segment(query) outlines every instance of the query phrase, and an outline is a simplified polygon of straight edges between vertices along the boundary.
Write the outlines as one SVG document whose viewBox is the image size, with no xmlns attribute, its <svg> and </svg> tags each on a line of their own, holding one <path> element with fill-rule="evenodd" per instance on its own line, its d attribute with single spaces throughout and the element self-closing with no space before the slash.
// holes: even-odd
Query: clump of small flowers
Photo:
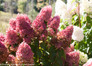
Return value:
<svg viewBox="0 0 92 66">
<path fill-rule="evenodd" d="M 31 22 L 29 18 L 25 15 L 19 14 L 18 16 L 17 14 L 16 21 L 17 19 L 16 26 L 16 31 L 20 34 L 20 38 L 21 36 L 25 42 L 30 43 L 31 43 L 31 38 L 33 38 L 35 33 L 34 32 L 33 28 L 31 26 Z"/>
<path fill-rule="evenodd" d="M 33 21 L 32 26 L 35 31 L 37 35 L 43 34 L 45 30 L 46 33 L 46 27 L 51 17 L 52 10 L 51 6 L 47 6 L 43 8 L 42 8 L 40 12 L 37 16 L 35 20 Z M 45 39 L 45 36 L 44 37 Z"/>
<path fill-rule="evenodd" d="M 2 42 L 0 40 L 0 64 L 6 61 L 6 60 L 8 56 L 9 55 L 8 50 Z"/>
<path fill-rule="evenodd" d="M 57 33 L 57 38 L 52 38 L 52 39 L 51 43 L 55 45 L 55 47 L 59 48 L 64 47 L 64 48 L 69 46 L 71 42 L 73 29 L 73 26 L 68 26 L 67 28 Z"/>
<path fill-rule="evenodd" d="M 49 25 L 48 24 L 48 29 L 49 33 L 51 36 L 55 35 L 58 31 L 58 29 L 60 21 L 60 17 L 58 16 L 54 16 L 56 17 L 53 17 Z"/>
<path fill-rule="evenodd" d="M 73 26 L 74 30 L 73 32 L 72 39 L 80 42 L 81 41 L 82 41 L 84 37 L 83 30 L 82 28 L 75 26 Z"/>
<path fill-rule="evenodd" d="M 80 64 L 82 65 L 88 61 L 88 57 L 87 54 L 86 54 L 83 52 L 79 51 L 80 55 L 78 56 L 80 56 L 79 63 Z"/>
<path fill-rule="evenodd" d="M 72 65 L 78 66 L 79 64 L 79 52 L 77 51 L 72 51 L 74 52 L 70 52 L 66 54 L 66 61 L 65 61 L 67 66 L 74 66 Z"/>
<path fill-rule="evenodd" d="M 33 63 L 33 53 L 30 47 L 26 42 L 22 42 L 19 46 L 16 53 L 16 64 L 20 64 L 24 63 L 25 64 L 29 64 Z"/>
<path fill-rule="evenodd" d="M 8 64 L 15 64 L 15 56 L 11 54 L 10 53 L 6 61 Z"/>
<path fill-rule="evenodd" d="M 21 40 L 16 31 L 17 30 L 13 30 L 12 28 L 9 28 L 6 32 L 5 40 L 5 44 L 7 47 L 8 49 L 10 47 L 14 49 L 13 51 L 16 51 L 16 49 L 18 46 L 18 45 L 21 41 Z M 10 50 L 12 50 L 11 48 Z"/>
</svg>

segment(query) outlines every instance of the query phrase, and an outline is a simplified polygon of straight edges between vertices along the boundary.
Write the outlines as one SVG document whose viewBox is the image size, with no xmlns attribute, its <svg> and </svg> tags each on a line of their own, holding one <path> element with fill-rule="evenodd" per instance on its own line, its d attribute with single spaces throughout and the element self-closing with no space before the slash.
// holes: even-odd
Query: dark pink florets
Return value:
<svg viewBox="0 0 92 66">
<path fill-rule="evenodd" d="M 66 60 L 67 66 L 74 66 L 72 65 L 78 66 L 79 64 L 79 52 L 75 51 L 71 52 L 70 52 L 66 54 Z"/>
<path fill-rule="evenodd" d="M 56 48 L 60 48 L 63 47 L 64 48 L 69 47 L 69 46 L 71 42 L 73 29 L 73 26 L 68 26 L 67 28 L 57 33 L 57 38 L 52 38 L 51 43 L 55 45 Z"/>
<path fill-rule="evenodd" d="M 30 25 L 27 20 L 26 20 L 24 15 L 20 14 L 18 14 L 16 20 L 17 20 L 16 27 L 17 31 L 24 29 L 28 29 L 26 28 L 30 29 Z"/>
<path fill-rule="evenodd" d="M 58 42 L 62 45 L 60 46 L 67 47 L 70 45 L 72 37 L 73 30 L 73 26 L 68 26 L 67 28 L 57 33 L 57 39 L 61 42 Z"/>
<path fill-rule="evenodd" d="M 33 29 L 38 33 L 36 34 L 42 33 L 46 28 L 46 24 L 43 22 L 45 21 L 41 22 L 37 20 L 34 20 L 32 24 Z"/>
<path fill-rule="evenodd" d="M 72 37 L 73 30 L 73 26 L 68 26 L 67 28 L 57 33 L 57 37 L 58 39 L 65 38 L 67 39 Z"/>
<path fill-rule="evenodd" d="M 11 52 L 12 51 L 16 51 L 18 46 L 21 41 L 22 43 L 22 38 L 20 38 L 20 37 L 16 31 L 17 30 L 13 30 L 12 28 L 9 28 L 6 32 L 5 40 L 5 44 L 8 49 L 10 47 Z"/>
<path fill-rule="evenodd" d="M 48 32 L 50 36 L 55 36 L 55 32 L 52 28 L 48 28 Z"/>
<path fill-rule="evenodd" d="M 49 25 L 48 26 L 48 30 L 51 35 L 55 35 L 58 31 L 58 29 L 60 21 L 60 17 L 59 16 L 55 16 L 51 21 Z"/>
<path fill-rule="evenodd" d="M 1 32 L 0 34 L 0 41 L 4 42 L 5 41 L 5 37 Z"/>
<path fill-rule="evenodd" d="M 7 60 L 8 64 L 15 64 L 15 56 L 11 54 L 10 54 L 7 59 L 6 62 Z"/>
<path fill-rule="evenodd" d="M 40 12 L 37 16 L 35 20 L 33 21 L 32 26 L 33 28 L 38 34 L 44 32 L 42 31 L 46 30 L 46 28 L 47 24 L 51 17 L 52 10 L 51 6 L 47 6 L 43 8 L 42 8 Z"/>
<path fill-rule="evenodd" d="M 16 24 L 17 20 L 15 19 L 10 19 L 9 24 L 12 29 L 16 30 Z"/>
<path fill-rule="evenodd" d="M 52 12 L 52 7 L 50 6 L 45 6 L 45 7 L 41 9 L 40 13 L 44 20 L 47 21 L 50 19 Z"/>
<path fill-rule="evenodd" d="M 26 14 L 18 14 L 16 18 L 16 19 L 20 20 L 24 19 L 22 20 L 24 21 L 31 25 L 31 21 Z"/>
<path fill-rule="evenodd" d="M 48 32 L 45 30 L 40 36 L 39 40 L 43 40 L 43 41 L 47 39 Z"/>
<path fill-rule="evenodd" d="M 28 15 L 18 14 L 17 19 L 16 17 L 17 23 L 16 24 L 17 28 L 16 26 L 17 33 L 18 31 L 20 35 L 23 39 L 25 41 L 28 43 L 32 42 L 31 41 L 31 37 L 32 39 L 35 35 L 35 33 L 32 27 L 31 28 L 31 23 L 29 18 L 26 16 Z"/>
<path fill-rule="evenodd" d="M 33 53 L 30 47 L 27 43 L 23 42 L 19 45 L 19 46 L 16 53 L 16 57 L 18 61 L 26 61 L 26 62 L 30 61 L 33 56 Z"/>
<path fill-rule="evenodd" d="M 6 35 L 5 39 L 6 43 L 10 45 L 17 44 L 19 43 L 20 39 L 16 31 L 10 28 L 6 31 Z"/>
<path fill-rule="evenodd" d="M 5 62 L 7 58 L 9 53 L 8 54 L 8 50 L 2 42 L 0 40 L 0 63 L 4 62 L 4 60 Z"/>
</svg>

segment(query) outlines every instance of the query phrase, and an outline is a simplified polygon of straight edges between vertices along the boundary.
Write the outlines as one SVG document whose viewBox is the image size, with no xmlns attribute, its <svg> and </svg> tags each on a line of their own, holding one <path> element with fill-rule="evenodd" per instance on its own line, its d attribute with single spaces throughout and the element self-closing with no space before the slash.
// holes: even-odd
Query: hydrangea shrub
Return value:
<svg viewBox="0 0 92 66">
<path fill-rule="evenodd" d="M 24 14 L 18 14 L 16 18 L 15 19 L 11 19 L 9 23 L 10 25 L 11 26 L 7 29 L 6 34 L 5 36 L 1 35 L 0 36 L 0 63 L 8 62 L 6 63 L 9 64 L 15 64 L 17 66 L 28 64 L 31 64 L 37 66 L 66 66 L 64 65 L 70 66 L 74 66 L 72 65 L 78 66 L 79 62 L 79 53 L 78 51 L 74 51 L 74 46 L 75 45 L 71 44 L 73 29 L 74 27 L 71 25 L 67 27 L 61 31 L 58 30 L 58 29 L 60 22 L 60 17 L 58 16 L 51 17 L 52 11 L 52 7 L 50 6 L 45 6 L 45 7 L 41 9 L 40 13 L 39 13 L 36 18 L 32 23 L 28 16 Z"/>
</svg>

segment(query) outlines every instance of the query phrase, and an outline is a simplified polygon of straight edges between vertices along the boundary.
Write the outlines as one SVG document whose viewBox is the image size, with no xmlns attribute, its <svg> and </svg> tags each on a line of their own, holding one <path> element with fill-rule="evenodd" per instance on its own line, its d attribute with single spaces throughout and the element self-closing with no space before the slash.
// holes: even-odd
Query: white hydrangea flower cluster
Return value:
<svg viewBox="0 0 92 66">
<path fill-rule="evenodd" d="M 90 13 L 92 12 L 92 0 L 88 1 L 90 0 L 81 0 L 80 5 L 80 14 L 81 14 L 85 13 L 83 12 Z"/>
<path fill-rule="evenodd" d="M 79 57 L 80 55 L 79 64 L 83 64 L 87 62 L 88 61 L 88 57 L 87 54 L 86 54 L 83 52 L 79 51 L 79 55 L 80 53 Z"/>
<path fill-rule="evenodd" d="M 77 0 L 67 0 L 67 4 L 66 4 L 61 0 L 57 0 L 55 4 L 55 15 L 59 15 L 61 18 L 62 20 L 63 18 L 63 22 L 68 21 L 70 23 L 71 23 L 72 15 L 74 15 L 76 12 L 78 14 L 79 12 L 82 16 L 84 13 L 84 12 L 88 13 L 92 13 L 92 0 L 80 0 L 79 6 L 78 4 L 79 3 L 75 1 Z"/>
<path fill-rule="evenodd" d="M 72 15 L 76 13 L 78 13 L 78 2 L 77 2 L 74 0 L 67 0 L 67 8 L 68 12 Z"/>
<path fill-rule="evenodd" d="M 55 15 L 59 15 L 61 18 L 62 13 L 66 10 L 67 6 L 66 5 L 63 1 L 59 0 L 57 0 L 55 4 L 55 13 L 56 11 Z"/>
<path fill-rule="evenodd" d="M 83 29 L 79 27 L 75 26 L 73 26 L 73 30 L 72 39 L 80 42 L 81 41 L 82 41 L 84 37 L 83 33 Z"/>
<path fill-rule="evenodd" d="M 63 21 L 63 22 L 68 21 L 70 25 L 71 23 L 72 15 L 75 14 L 75 13 L 77 9 L 75 8 L 77 8 L 75 4 L 77 3 L 71 1 L 74 1 L 72 0 L 68 0 L 66 5 L 62 0 L 57 0 L 55 4 L 55 15 L 61 16 L 59 17 L 64 20 Z M 74 11 L 73 12 L 73 10 L 74 10 Z"/>
</svg>

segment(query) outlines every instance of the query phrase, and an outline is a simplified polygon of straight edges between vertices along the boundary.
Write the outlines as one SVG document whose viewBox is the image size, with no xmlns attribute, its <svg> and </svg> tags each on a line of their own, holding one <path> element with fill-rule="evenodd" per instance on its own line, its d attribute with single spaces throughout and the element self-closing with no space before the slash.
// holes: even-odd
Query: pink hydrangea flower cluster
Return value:
<svg viewBox="0 0 92 66">
<path fill-rule="evenodd" d="M 6 43 L 10 45 L 17 44 L 19 43 L 19 39 L 20 39 L 16 31 L 10 28 L 6 31 L 6 35 L 5 39 Z"/>
<path fill-rule="evenodd" d="M 72 37 L 73 30 L 73 26 L 68 26 L 67 28 L 57 33 L 57 39 L 61 41 L 60 42 L 61 46 L 66 47 L 70 45 Z"/>
<path fill-rule="evenodd" d="M 71 42 L 73 29 L 73 26 L 68 26 L 67 28 L 57 33 L 57 37 L 56 38 L 52 38 L 51 43 L 55 45 L 56 48 L 61 48 L 61 47 L 65 48 L 69 46 Z"/>
<path fill-rule="evenodd" d="M 16 29 L 19 33 L 21 37 L 22 37 L 25 42 L 30 43 L 31 42 L 31 38 L 33 38 L 35 33 L 34 32 L 33 28 L 31 27 L 31 23 L 29 18 L 25 15 L 20 14 L 22 15 L 19 14 L 16 19 L 17 21 L 16 25 Z"/>
<path fill-rule="evenodd" d="M 53 17 L 49 25 L 48 26 L 48 31 L 51 36 L 55 35 L 58 31 L 58 29 L 60 21 L 60 17 L 58 16 L 54 16 L 56 17 Z"/>
<path fill-rule="evenodd" d="M 17 59 L 16 63 L 31 63 L 31 61 L 32 63 L 33 53 L 30 47 L 26 42 L 22 42 L 19 46 L 16 53 L 16 59 Z"/>
<path fill-rule="evenodd" d="M 72 65 L 78 66 L 79 64 L 79 52 L 78 51 L 74 51 L 72 52 L 66 53 L 66 58 L 65 62 L 67 63 L 67 66 L 74 66 Z"/>
<path fill-rule="evenodd" d="M 66 59 L 64 59 L 64 65 L 67 66 L 74 66 L 72 65 L 77 66 L 79 66 L 79 52 L 78 51 L 74 51 L 74 45 L 72 44 L 70 44 L 70 47 L 68 47 L 64 48 L 65 56 L 66 54 Z"/>
<path fill-rule="evenodd" d="M 21 42 L 21 40 L 17 32 L 16 32 L 16 30 L 13 30 L 12 28 L 10 28 L 6 31 L 6 36 L 5 36 L 5 44 L 7 46 L 8 49 L 10 47 L 10 50 L 15 51 L 17 50 L 17 47 L 18 47 L 19 43 Z M 10 46 L 11 46 L 11 47 Z"/>
<path fill-rule="evenodd" d="M 0 40 L 0 63 L 4 62 L 4 60 L 5 62 L 7 58 L 9 53 L 8 54 L 8 50 L 2 42 Z"/>
<path fill-rule="evenodd" d="M 33 20 L 32 26 L 34 30 L 35 30 L 37 34 L 42 34 L 46 29 L 47 24 L 51 17 L 52 10 L 51 6 L 47 6 L 43 8 L 42 8 L 40 12 L 34 21 Z"/>
<path fill-rule="evenodd" d="M 7 63 L 10 64 L 15 64 L 15 56 L 11 54 L 10 53 L 7 59 Z"/>
<path fill-rule="evenodd" d="M 67 28 L 57 33 L 57 37 L 58 39 L 67 38 L 68 39 L 69 38 L 70 39 L 72 35 L 73 31 L 73 26 L 67 26 L 69 27 L 65 27 Z"/>
<path fill-rule="evenodd" d="M 23 14 L 18 14 L 16 18 L 17 19 L 11 19 L 9 23 L 10 24 L 10 28 L 6 31 L 5 43 L 7 47 L 12 46 L 9 48 L 13 51 L 16 51 L 19 44 L 23 41 L 27 42 L 28 44 L 31 43 L 31 38 L 33 38 L 35 34 L 35 33 L 32 27 L 31 26 L 31 22 L 29 18 L 28 19 L 27 15 Z"/>
<path fill-rule="evenodd" d="M 42 8 L 39 15 L 37 16 L 41 15 L 43 19 L 44 20 L 48 22 L 49 19 L 51 18 L 52 8 L 51 6 L 47 6 L 43 8 Z"/>
</svg>

